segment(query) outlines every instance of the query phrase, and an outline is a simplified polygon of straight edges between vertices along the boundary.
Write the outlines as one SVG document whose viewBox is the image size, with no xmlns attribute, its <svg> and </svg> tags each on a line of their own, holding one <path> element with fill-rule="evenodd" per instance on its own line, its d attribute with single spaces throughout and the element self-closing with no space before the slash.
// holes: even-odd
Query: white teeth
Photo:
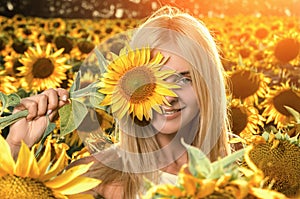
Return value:
<svg viewBox="0 0 300 199">
<path fill-rule="evenodd" d="M 177 110 L 166 110 L 162 109 L 162 113 L 165 115 L 170 115 L 175 113 L 179 111 L 180 110 L 175 109 Z"/>
</svg>

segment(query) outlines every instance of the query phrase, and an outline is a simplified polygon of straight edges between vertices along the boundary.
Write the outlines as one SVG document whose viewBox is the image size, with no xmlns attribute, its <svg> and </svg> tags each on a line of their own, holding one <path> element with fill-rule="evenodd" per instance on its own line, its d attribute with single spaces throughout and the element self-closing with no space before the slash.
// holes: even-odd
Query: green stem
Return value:
<svg viewBox="0 0 300 199">
<path fill-rule="evenodd" d="M 6 127 L 10 125 L 27 116 L 28 114 L 28 110 L 22 110 L 24 111 L 20 111 L 15 113 L 11 115 L 0 118 L 0 130 L 5 128 Z"/>
</svg>

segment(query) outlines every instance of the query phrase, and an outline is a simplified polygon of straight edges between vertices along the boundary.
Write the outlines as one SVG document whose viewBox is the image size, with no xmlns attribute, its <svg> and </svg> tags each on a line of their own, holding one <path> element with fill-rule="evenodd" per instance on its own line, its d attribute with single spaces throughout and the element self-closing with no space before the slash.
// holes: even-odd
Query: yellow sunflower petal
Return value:
<svg viewBox="0 0 300 199">
<path fill-rule="evenodd" d="M 0 145 L 1 151 L 0 166 L 2 170 L 9 174 L 13 174 L 15 166 L 15 162 L 11 154 L 10 148 L 8 144 L 4 138 L 0 135 Z"/>
<path fill-rule="evenodd" d="M 28 147 L 24 142 L 22 142 L 18 157 L 16 163 L 16 167 L 14 173 L 16 175 L 21 177 L 25 177 L 30 176 L 31 169 L 32 170 L 40 171 L 38 169 L 38 168 L 36 160 L 33 153 L 32 154 Z"/>
<path fill-rule="evenodd" d="M 79 176 L 78 177 L 61 187 L 52 190 L 54 190 L 65 195 L 77 194 L 82 192 L 90 190 L 90 189 L 95 187 L 101 183 L 101 180 L 96 179 L 87 177 Z"/>
<path fill-rule="evenodd" d="M 69 194 L 68 199 L 94 199 L 94 197 L 90 194 L 75 194 L 74 195 L 70 195 Z"/>
<path fill-rule="evenodd" d="M 76 178 L 81 175 L 87 172 L 90 167 L 93 163 L 94 162 L 90 162 L 92 163 L 86 164 L 75 166 L 69 169 L 65 172 L 54 179 L 47 182 L 45 182 L 45 185 L 52 188 L 58 188 L 63 186 L 69 183 Z"/>
<path fill-rule="evenodd" d="M 287 198 L 284 194 L 271 190 L 263 189 L 252 187 L 251 190 L 252 195 L 256 196 L 257 197 L 262 199 L 266 198 L 271 199 L 287 199 Z"/>
<path fill-rule="evenodd" d="M 65 150 L 63 150 L 60 154 L 60 155 L 56 162 L 55 163 L 45 175 L 40 177 L 40 180 L 45 181 L 51 178 L 59 173 L 65 166 Z"/>
<path fill-rule="evenodd" d="M 51 156 L 51 146 L 49 141 L 47 142 L 46 143 L 46 144 L 44 152 L 42 156 L 38 162 L 38 166 L 41 174 L 44 174 L 45 173 L 47 168 L 48 168 Z"/>
</svg>

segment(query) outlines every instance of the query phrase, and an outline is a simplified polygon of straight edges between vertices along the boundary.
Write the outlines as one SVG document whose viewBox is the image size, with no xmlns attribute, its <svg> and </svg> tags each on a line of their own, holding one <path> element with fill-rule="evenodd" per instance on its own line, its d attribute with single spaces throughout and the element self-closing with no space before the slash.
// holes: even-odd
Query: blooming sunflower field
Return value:
<svg viewBox="0 0 300 199">
<path fill-rule="evenodd" d="M 149 190 L 144 198 L 295 198 L 300 197 L 300 89 L 300 17 L 270 16 L 266 17 L 236 16 L 217 18 L 200 18 L 208 27 L 219 46 L 226 77 L 228 78 L 228 105 L 233 134 L 237 135 L 231 141 L 236 149 L 247 147 L 242 163 L 236 168 L 217 170 L 217 165 L 205 160 L 210 172 L 198 171 L 194 163 L 189 163 L 189 169 L 195 172 L 186 173 L 184 167 L 180 173 L 178 185 L 149 185 Z M 124 45 L 121 32 L 134 28 L 142 21 L 137 19 L 71 19 L 26 17 L 19 15 L 10 18 L 0 16 L 0 91 L 4 94 L 1 98 L 1 119 L 11 114 L 11 109 L 4 107 L 3 96 L 11 96 L 16 93 L 22 98 L 42 92 L 46 89 L 62 87 L 70 90 L 74 81 L 75 75 L 83 62 L 94 48 L 115 35 L 120 35 L 103 47 L 105 51 L 117 54 Z M 27 195 L 23 192 L 36 193 L 42 186 L 49 195 L 44 198 L 87 198 L 87 195 L 77 196 L 81 192 L 87 190 L 86 184 L 98 185 L 100 181 L 79 176 L 86 171 L 90 165 L 73 168 L 72 172 L 59 173 L 58 171 L 74 160 L 89 154 L 75 130 L 61 137 L 58 117 L 55 125 L 42 144 L 46 148 L 37 156 L 32 155 L 39 150 L 39 144 L 30 149 L 23 145 L 16 162 L 12 159 L 7 145 L 3 139 L 7 134 L 7 128 L 2 129 L 0 143 L 2 152 L 0 159 L 0 198 L 34 198 L 38 195 Z M 114 121 L 112 117 L 99 109 L 96 115 L 103 129 L 112 129 Z M 93 142 L 103 138 L 105 142 L 117 142 L 118 136 L 109 133 L 104 137 L 92 137 Z M 82 83 L 90 84 L 91 74 L 87 73 L 82 76 Z M 25 186 L 24 190 L 14 188 L 15 183 Z M 192 158 L 198 154 L 189 149 Z M 13 185 L 7 188 L 7 184 Z"/>
</svg>

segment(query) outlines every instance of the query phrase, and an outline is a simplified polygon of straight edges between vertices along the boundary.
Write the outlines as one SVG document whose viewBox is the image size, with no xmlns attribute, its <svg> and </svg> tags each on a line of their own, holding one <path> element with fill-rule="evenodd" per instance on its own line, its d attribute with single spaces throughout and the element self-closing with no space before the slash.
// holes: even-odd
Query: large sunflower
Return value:
<svg viewBox="0 0 300 199">
<path fill-rule="evenodd" d="M 38 161 L 34 155 L 35 146 L 31 151 L 23 142 L 16 162 L 13 160 L 9 146 L 2 136 L 0 136 L 0 145 L 2 152 L 0 158 L 0 198 L 9 199 L 26 199 L 39 198 L 43 199 L 68 198 L 93 198 L 92 196 L 85 194 L 80 194 L 80 193 L 88 190 L 98 185 L 100 181 L 96 179 L 80 176 L 88 170 L 91 164 L 82 165 L 76 166 L 60 174 L 59 173 L 64 163 L 65 152 L 60 154 L 58 160 L 55 162 L 50 162 L 51 150 L 50 141 L 46 146 L 45 151 Z"/>
<path fill-rule="evenodd" d="M 149 120 L 152 116 L 151 108 L 160 113 L 161 111 L 158 105 L 165 103 L 168 104 L 168 103 L 164 96 L 178 96 L 170 89 L 174 88 L 178 88 L 178 86 L 164 82 L 163 80 L 173 74 L 174 70 L 160 70 L 161 66 L 167 61 L 161 53 L 157 53 L 152 59 L 150 56 L 150 48 L 143 48 L 141 49 L 131 50 L 130 48 L 127 54 L 125 49 L 121 50 L 119 57 L 118 57 L 108 65 L 106 73 L 105 72 L 100 80 L 101 80 L 99 92 L 100 92 L 106 95 L 101 104 L 102 106 L 111 105 L 112 113 L 116 114 L 117 118 L 121 119 L 126 114 L 132 114 L 133 119 L 135 117 L 139 120 Z"/>
<path fill-rule="evenodd" d="M 273 133 L 265 133 L 262 135 L 266 141 L 257 143 L 253 142 L 252 144 L 253 149 L 249 153 L 249 157 L 254 164 L 260 169 L 262 170 L 264 174 L 268 179 L 264 185 L 272 185 L 272 189 L 280 192 L 290 197 L 300 196 L 300 158 L 300 142 L 299 135 L 292 137 L 292 138 L 285 134 L 279 132 L 274 135 Z"/>
<path fill-rule="evenodd" d="M 227 72 L 230 78 L 231 88 L 232 93 L 231 93 L 233 98 L 241 99 L 243 102 L 249 105 L 256 104 L 256 106 L 259 102 L 259 97 L 264 99 L 264 95 L 267 93 L 268 89 L 268 84 L 270 83 L 271 79 L 267 77 L 262 73 L 257 72 L 252 69 L 243 67 L 236 67 L 233 71 L 229 71 Z"/>
<path fill-rule="evenodd" d="M 54 88 L 59 87 L 63 80 L 67 79 L 66 75 L 66 71 L 72 67 L 65 64 L 66 58 L 64 57 L 59 57 L 63 51 L 63 49 L 61 49 L 52 54 L 51 53 L 51 46 L 52 45 L 48 44 L 45 51 L 42 50 L 40 44 L 36 44 L 36 49 L 29 47 L 29 50 L 26 52 L 24 57 L 19 60 L 24 65 L 18 68 L 20 71 L 20 75 L 24 75 L 24 80 L 28 83 L 29 89 L 35 91 L 39 91 L 44 90 L 48 88 Z"/>
<path fill-rule="evenodd" d="M 281 83 L 281 85 L 277 86 L 277 85 L 272 88 L 266 96 L 264 101 L 261 104 L 262 108 L 264 108 L 262 115 L 263 116 L 267 118 L 266 123 L 274 122 L 275 125 L 277 125 L 277 128 L 282 128 L 284 127 L 291 122 L 294 121 L 294 117 L 292 115 L 285 107 L 286 106 L 292 108 L 298 112 L 300 112 L 300 89 L 296 87 L 292 86 L 291 87 L 288 81 L 285 83 Z"/>
</svg>

